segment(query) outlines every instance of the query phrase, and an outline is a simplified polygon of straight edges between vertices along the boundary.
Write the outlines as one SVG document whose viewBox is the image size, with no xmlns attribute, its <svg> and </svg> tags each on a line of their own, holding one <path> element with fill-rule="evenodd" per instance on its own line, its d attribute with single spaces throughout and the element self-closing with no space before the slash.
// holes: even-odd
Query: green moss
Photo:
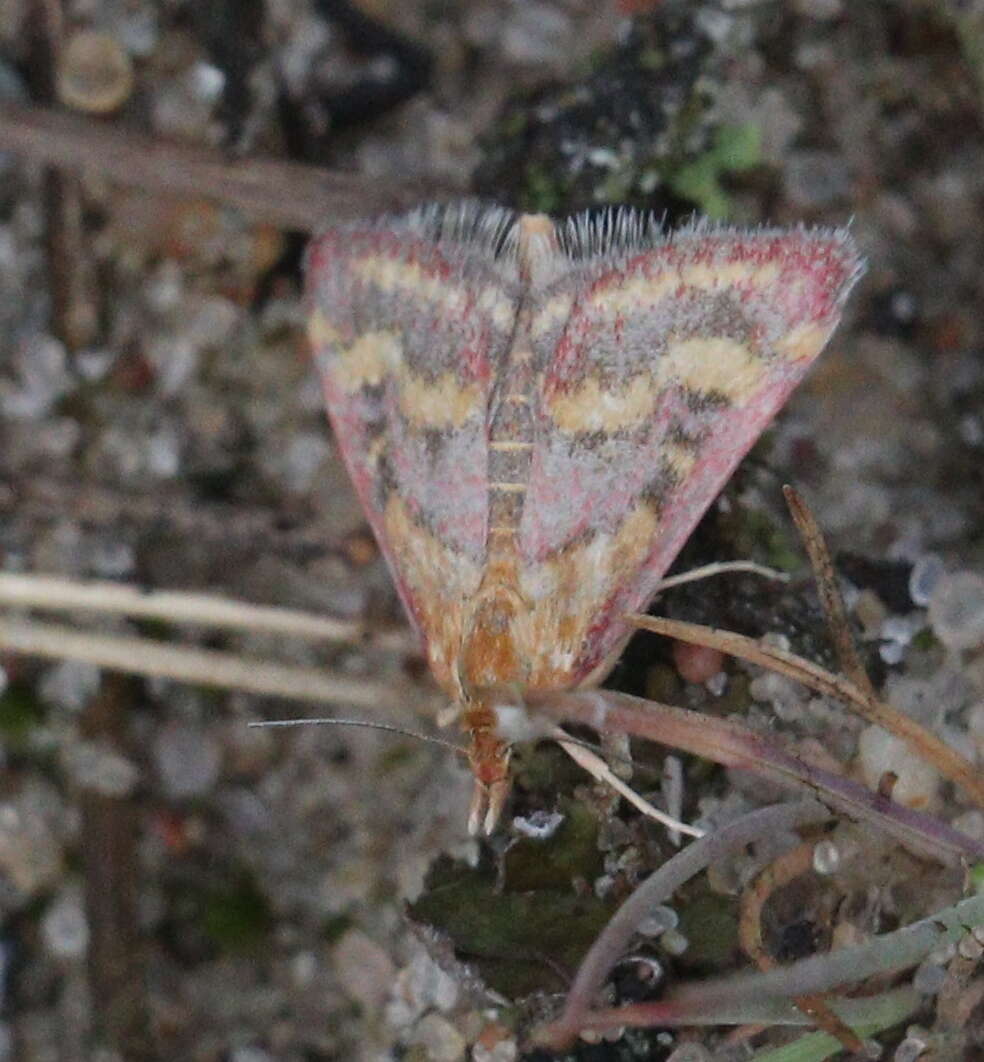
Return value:
<svg viewBox="0 0 984 1062">
<path fill-rule="evenodd" d="M 567 987 L 557 970 L 573 970 L 613 912 L 613 908 L 589 892 L 563 888 L 546 888 L 535 891 L 510 891 L 508 874 L 504 888 L 493 867 L 472 868 L 443 857 L 432 866 L 422 897 L 408 908 L 410 919 L 449 940 L 457 958 L 475 968 L 487 987 L 515 1000 L 539 991 L 558 992 Z"/>
<path fill-rule="evenodd" d="M 547 742 L 531 746 L 518 746 L 514 749 L 512 765 L 512 776 L 515 784 L 527 794 L 545 794 L 552 802 L 556 793 L 570 791 L 576 785 L 584 781 L 585 777 L 583 770 L 576 765 L 556 743 Z"/>
<path fill-rule="evenodd" d="M 623 203 L 629 199 L 634 188 L 638 182 L 638 174 L 634 166 L 628 165 L 623 168 L 614 170 L 596 186 L 596 197 L 599 202 L 608 203 Z"/>
<path fill-rule="evenodd" d="M 682 966 L 704 972 L 720 971 L 733 963 L 738 947 L 738 927 L 734 901 L 727 897 L 705 891 L 686 902 L 680 910 L 680 930 L 689 941 L 689 945 L 679 961 Z"/>
<path fill-rule="evenodd" d="M 531 163 L 525 170 L 525 185 L 520 194 L 522 210 L 533 213 L 554 213 L 561 209 L 564 199 L 563 192 L 558 182 L 551 178 L 546 171 Z"/>
<path fill-rule="evenodd" d="M 613 905 L 598 899 L 586 885 L 602 871 L 602 858 L 597 846 L 597 821 L 589 809 L 569 799 L 560 805 L 565 819 L 553 836 L 545 840 L 519 839 L 509 846 L 498 867 L 488 864 L 475 868 L 443 858 L 431 867 L 422 897 L 407 909 L 411 918 L 451 942 L 457 957 L 477 970 L 487 986 L 511 999 L 519 999 L 537 991 L 557 992 L 565 988 L 557 970 L 572 970 L 613 913 Z"/>
<path fill-rule="evenodd" d="M 321 931 L 321 936 L 324 941 L 330 944 L 335 942 L 341 938 L 348 929 L 352 928 L 353 924 L 352 918 L 347 914 L 342 913 L 329 918 L 322 924 Z"/>
<path fill-rule="evenodd" d="M 521 839 L 512 844 L 504 857 L 505 882 L 510 890 L 519 891 L 568 888 L 578 880 L 589 881 L 601 873 L 603 862 L 597 847 L 597 819 L 586 806 L 571 800 L 565 800 L 559 805 L 565 819 L 553 836 L 546 840 Z"/>
<path fill-rule="evenodd" d="M 711 148 L 701 156 L 683 165 L 666 177 L 670 188 L 678 195 L 695 203 L 704 214 L 715 219 L 727 218 L 731 211 L 731 201 L 720 181 L 724 175 L 748 170 L 761 162 L 761 134 L 758 127 L 750 123 L 740 125 L 723 125 L 715 130 Z"/>
<path fill-rule="evenodd" d="M 719 182 L 719 169 L 713 155 L 706 155 L 690 163 L 685 165 L 669 176 L 667 183 L 675 194 L 696 204 L 700 212 L 711 218 L 722 219 L 728 216 L 730 209 L 730 201 Z"/>
<path fill-rule="evenodd" d="M 273 921 L 268 902 L 251 876 L 243 875 L 238 882 L 228 887 L 213 891 L 206 898 L 203 911 L 203 927 L 207 935 L 217 947 L 226 952 L 239 952 L 255 950 L 266 938 L 272 927 Z"/>
<path fill-rule="evenodd" d="M 938 644 L 931 628 L 927 626 L 923 628 L 914 635 L 911 644 L 913 648 L 922 652 L 929 652 Z"/>
<path fill-rule="evenodd" d="M 752 123 L 744 123 L 736 125 L 727 124 L 720 127 L 715 132 L 713 153 L 723 171 L 728 172 L 740 172 L 753 168 L 761 163 L 761 131 L 758 126 Z"/>
<path fill-rule="evenodd" d="M 971 889 L 978 894 L 984 894 L 984 863 L 978 863 L 973 866 L 970 871 L 969 877 Z"/>
<path fill-rule="evenodd" d="M 15 684 L 8 687 L 0 697 L 0 734 L 12 749 L 21 750 L 27 745 L 31 732 L 44 721 L 44 708 L 26 685 Z"/>
<path fill-rule="evenodd" d="M 754 557 L 769 566 L 780 570 L 793 572 L 799 570 L 804 563 L 799 542 L 789 524 L 777 524 L 764 510 L 743 508 L 738 512 L 731 536 L 736 556 Z"/>
</svg>

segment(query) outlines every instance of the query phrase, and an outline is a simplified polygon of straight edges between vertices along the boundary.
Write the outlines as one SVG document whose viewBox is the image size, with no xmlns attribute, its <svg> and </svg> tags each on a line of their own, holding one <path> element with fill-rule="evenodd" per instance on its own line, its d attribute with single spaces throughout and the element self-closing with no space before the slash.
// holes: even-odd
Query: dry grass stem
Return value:
<svg viewBox="0 0 984 1062">
<path fill-rule="evenodd" d="M 410 684 L 339 675 L 325 670 L 290 666 L 219 651 L 165 645 L 147 638 L 82 633 L 67 626 L 0 619 L 0 650 L 53 659 L 77 660 L 123 673 L 171 679 L 182 682 L 317 703 L 328 702 L 358 707 L 388 716 L 405 716 L 407 706 L 421 703 L 422 691 Z"/>
<path fill-rule="evenodd" d="M 374 632 L 362 622 L 335 619 L 308 612 L 277 607 L 259 606 L 217 596 L 176 591 L 149 591 L 113 582 L 86 582 L 51 576 L 0 572 L 0 606 L 28 608 L 46 611 L 87 611 L 183 624 L 276 634 L 308 639 L 370 645 L 398 652 L 413 652 L 418 645 L 409 629 Z"/>
<path fill-rule="evenodd" d="M 729 573 L 752 573 L 778 582 L 789 582 L 789 573 L 761 565 L 755 562 L 738 560 L 739 561 L 715 562 L 660 580 L 657 593 L 669 588 Z"/>
<path fill-rule="evenodd" d="M 363 175 L 337 172 L 308 165 L 269 158 L 232 159 L 219 150 L 188 144 L 169 143 L 104 123 L 53 110 L 4 104 L 0 109 L 0 147 L 28 159 L 76 173 L 90 173 L 142 191 L 195 199 L 208 198 L 238 209 L 250 218 L 305 232 L 319 231 L 329 220 L 354 219 L 378 213 L 403 210 L 424 201 L 460 195 L 460 190 L 435 181 L 366 179 Z"/>
<path fill-rule="evenodd" d="M 643 814 L 652 819 L 659 822 L 672 831 L 700 838 L 705 832 L 683 822 L 657 808 L 637 793 L 616 775 L 605 761 L 597 753 L 580 743 L 571 741 L 569 736 L 560 727 L 553 729 L 552 735 L 564 751 L 580 766 L 598 781 L 611 787 Z"/>
<path fill-rule="evenodd" d="M 637 627 L 696 645 L 707 646 L 785 675 L 822 694 L 839 699 L 869 721 L 877 724 L 906 741 L 910 748 L 930 762 L 946 777 L 963 788 L 978 805 L 984 807 L 984 778 L 974 765 L 915 721 L 884 702 L 870 697 L 847 678 L 832 673 L 812 662 L 787 651 L 763 644 L 752 638 L 706 626 L 658 617 L 633 614 L 627 620 Z"/>
<path fill-rule="evenodd" d="M 784 485 L 783 490 L 784 497 L 807 553 L 813 570 L 820 600 L 841 669 L 869 700 L 877 700 L 877 695 L 858 652 L 851 630 L 843 598 L 838 587 L 835 569 L 822 530 L 806 502 L 791 485 Z"/>
</svg>

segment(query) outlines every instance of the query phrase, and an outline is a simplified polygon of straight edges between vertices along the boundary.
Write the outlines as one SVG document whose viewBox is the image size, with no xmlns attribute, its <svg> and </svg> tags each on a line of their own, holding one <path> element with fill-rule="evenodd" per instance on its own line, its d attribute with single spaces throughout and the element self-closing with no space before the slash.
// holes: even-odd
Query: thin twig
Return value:
<svg viewBox="0 0 984 1062">
<path fill-rule="evenodd" d="M 955 750 L 913 720 L 884 702 L 869 698 L 850 680 L 832 673 L 804 658 L 736 633 L 665 618 L 633 614 L 626 618 L 634 626 L 686 642 L 719 649 L 723 652 L 784 674 L 820 693 L 839 699 L 868 720 L 892 732 L 908 744 L 911 749 L 936 766 L 943 775 L 963 788 L 976 803 L 984 808 L 984 779 L 978 769 Z"/>
<path fill-rule="evenodd" d="M 877 695 L 861 659 L 851 632 L 844 601 L 837 584 L 836 572 L 822 531 L 807 503 L 791 485 L 784 485 L 782 489 L 788 507 L 808 555 L 814 574 L 821 603 L 841 669 L 846 675 L 864 694 L 868 700 L 877 700 Z"/>
<path fill-rule="evenodd" d="M 81 633 L 71 627 L 0 619 L 0 650 L 53 659 L 70 659 L 129 674 L 167 678 L 182 682 L 318 703 L 328 702 L 355 706 L 390 716 L 405 716 L 407 707 L 421 703 L 422 693 L 417 687 L 365 678 L 354 678 L 312 668 L 293 667 L 219 651 L 171 646 L 145 638 Z"/>
<path fill-rule="evenodd" d="M 88 611 L 185 624 L 276 634 L 310 639 L 372 645 L 398 652 L 411 652 L 415 644 L 409 631 L 372 632 L 362 622 L 341 620 L 306 612 L 278 607 L 258 606 L 218 596 L 177 591 L 145 591 L 135 587 L 112 582 L 80 581 L 53 576 L 0 572 L 0 605 L 54 611 Z"/>
<path fill-rule="evenodd" d="M 317 232 L 330 220 L 355 219 L 378 213 L 401 210 L 427 199 L 431 200 L 459 196 L 462 190 L 431 180 L 383 180 L 267 158 L 231 159 L 220 152 L 203 147 L 166 142 L 95 121 L 45 109 L 5 105 L 0 108 L 0 149 L 16 152 L 34 161 L 58 166 L 75 173 L 90 172 L 122 185 L 183 198 L 208 198 L 239 209 L 249 217 L 305 232 Z"/>
</svg>

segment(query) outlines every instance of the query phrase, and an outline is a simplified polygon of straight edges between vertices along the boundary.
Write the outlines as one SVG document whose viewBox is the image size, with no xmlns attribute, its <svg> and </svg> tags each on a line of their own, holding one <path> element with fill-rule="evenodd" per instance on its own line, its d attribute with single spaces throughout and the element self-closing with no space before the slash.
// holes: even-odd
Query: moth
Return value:
<svg viewBox="0 0 984 1062">
<path fill-rule="evenodd" d="M 492 832 L 508 796 L 510 744 L 498 731 L 498 704 L 523 705 L 523 691 L 568 690 L 598 683 L 609 673 L 632 631 L 623 616 L 644 609 L 698 520 L 827 342 L 862 266 L 855 245 L 844 229 L 738 230 L 697 223 L 666 237 L 655 218 L 629 209 L 611 209 L 558 222 L 470 201 L 329 229 L 309 248 L 306 273 L 308 329 L 337 443 L 437 682 L 458 709 L 475 781 L 468 828 Z"/>
</svg>

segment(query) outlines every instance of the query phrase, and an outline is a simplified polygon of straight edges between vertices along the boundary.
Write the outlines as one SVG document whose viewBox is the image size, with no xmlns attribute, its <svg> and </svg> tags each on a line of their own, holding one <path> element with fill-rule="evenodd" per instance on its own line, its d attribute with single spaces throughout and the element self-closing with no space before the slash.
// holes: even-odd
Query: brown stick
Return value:
<svg viewBox="0 0 984 1062">
<path fill-rule="evenodd" d="M 74 171 L 95 173 L 123 185 L 179 197 L 213 199 L 242 210 L 249 217 L 305 232 L 316 232 L 329 222 L 404 209 L 426 199 L 446 199 L 460 195 L 462 190 L 431 180 L 383 180 L 268 158 L 231 160 L 220 152 L 204 147 L 170 143 L 124 130 L 110 124 L 44 109 L 6 105 L 0 107 L 0 149 L 14 151 L 34 161 Z"/>
<path fill-rule="evenodd" d="M 850 627 L 844 602 L 837 584 L 836 572 L 822 531 L 807 503 L 791 485 L 784 485 L 782 489 L 787 504 L 810 560 L 818 590 L 819 596 L 842 671 L 871 700 L 877 699 L 877 695 L 859 655 Z"/>
<path fill-rule="evenodd" d="M 53 331 L 71 350 L 83 346 L 93 338 L 97 316 L 91 307 L 94 298 L 90 264 L 85 257 L 80 188 L 76 177 L 51 166 L 42 177 L 42 196 L 46 229 L 45 238 Z M 28 75 L 31 92 L 35 99 L 49 104 L 54 102 L 59 58 L 62 49 L 63 17 L 59 0 L 31 0 L 26 20 L 29 49 Z"/>
<path fill-rule="evenodd" d="M 85 790 L 80 795 L 82 852 L 87 913 L 91 929 L 88 969 L 99 1035 L 123 1057 L 139 1062 L 152 1062 L 159 1057 L 151 1031 L 146 992 L 144 949 L 140 939 L 137 876 L 138 817 L 136 804 L 129 798 L 116 798 Z M 126 756 L 130 751 L 125 722 L 131 683 L 116 676 L 106 676 L 100 693 L 85 707 L 81 730 L 89 740 L 101 740 Z"/>
</svg>

